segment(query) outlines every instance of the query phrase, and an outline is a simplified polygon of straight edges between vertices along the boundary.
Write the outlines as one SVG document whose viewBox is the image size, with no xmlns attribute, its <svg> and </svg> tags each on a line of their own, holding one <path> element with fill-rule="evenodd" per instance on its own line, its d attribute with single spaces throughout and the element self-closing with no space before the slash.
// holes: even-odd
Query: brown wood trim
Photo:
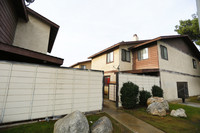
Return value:
<svg viewBox="0 0 200 133">
<path fill-rule="evenodd" d="M 90 61 L 92 60 L 86 60 L 88 61 L 84 61 L 78 62 L 70 66 L 71 67 L 73 67 L 82 63 L 92 62 Z"/>
<path fill-rule="evenodd" d="M 134 45 L 138 44 L 143 43 L 147 41 L 150 41 L 148 40 L 140 40 L 138 41 L 129 41 L 125 42 L 123 41 L 115 44 L 103 50 L 102 50 L 99 52 L 90 56 L 91 57 L 87 57 L 89 58 L 87 59 L 94 58 L 101 55 L 105 53 L 113 50 L 116 49 L 121 45 L 127 45 L 136 44 Z"/>
<path fill-rule="evenodd" d="M 18 47 L 6 44 L 0 42 L 0 51 L 5 51 L 3 52 L 11 53 L 19 55 L 26 57 L 32 58 L 34 59 L 41 60 L 45 62 L 49 62 L 54 64 L 61 65 L 63 64 L 63 59 L 56 57 L 40 53 L 33 51 Z"/>
<path fill-rule="evenodd" d="M 176 38 L 180 38 L 189 37 L 185 35 L 172 35 L 170 36 L 161 36 L 153 39 L 140 44 L 130 47 L 129 49 L 132 49 L 140 47 L 144 45 L 149 44 L 156 41 L 163 39 L 167 39 Z"/>
<path fill-rule="evenodd" d="M 96 57 L 101 55 L 107 52 L 113 51 L 119 47 L 120 43 L 116 43 L 118 44 L 115 44 L 97 53 L 89 57 L 88 58 L 88 59 Z"/>
<path fill-rule="evenodd" d="M 119 71 L 117 70 L 114 70 L 110 71 L 104 71 L 104 73 L 115 73 Z"/>
<path fill-rule="evenodd" d="M 181 38 L 185 40 L 183 41 L 186 41 L 189 46 L 190 46 L 197 57 L 200 58 L 200 52 L 199 51 L 191 40 L 187 35 L 173 35 L 169 36 L 161 36 L 151 40 L 147 41 L 143 43 L 141 43 L 137 45 L 135 45 L 129 48 L 130 50 L 135 49 L 141 47 L 146 47 L 144 46 L 149 45 L 153 42 L 166 39 L 170 39 Z"/>
<path fill-rule="evenodd" d="M 146 73 L 159 72 L 159 69 L 140 69 L 138 70 L 132 70 L 126 71 L 122 71 L 120 72 L 129 73 Z"/>
<path fill-rule="evenodd" d="M 11 44 L 13 43 L 15 31 L 17 23 L 18 18 L 18 14 L 17 14 L 15 5 L 12 3 L 15 3 L 11 0 L 1 0 L 0 3 L 0 11 L 1 15 L 0 24 L 0 41 L 6 43 Z"/>
</svg>

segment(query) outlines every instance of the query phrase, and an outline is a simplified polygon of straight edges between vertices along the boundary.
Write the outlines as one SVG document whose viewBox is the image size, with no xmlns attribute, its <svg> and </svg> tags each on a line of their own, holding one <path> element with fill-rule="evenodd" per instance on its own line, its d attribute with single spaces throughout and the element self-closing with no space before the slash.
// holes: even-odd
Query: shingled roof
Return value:
<svg viewBox="0 0 200 133">
<path fill-rule="evenodd" d="M 187 35 L 170 35 L 168 36 L 160 36 L 156 38 L 147 40 L 131 41 L 123 42 L 125 41 L 120 42 L 109 47 L 89 57 L 88 58 L 88 59 L 93 58 L 94 58 L 108 52 L 118 48 L 121 45 L 130 45 L 128 44 L 132 45 L 130 44 L 134 45 L 129 48 L 130 50 L 144 46 L 148 45 L 154 42 L 161 40 L 170 39 L 181 38 L 188 43 L 194 52 L 196 56 L 200 59 L 200 53 L 199 51 L 191 40 Z"/>
</svg>

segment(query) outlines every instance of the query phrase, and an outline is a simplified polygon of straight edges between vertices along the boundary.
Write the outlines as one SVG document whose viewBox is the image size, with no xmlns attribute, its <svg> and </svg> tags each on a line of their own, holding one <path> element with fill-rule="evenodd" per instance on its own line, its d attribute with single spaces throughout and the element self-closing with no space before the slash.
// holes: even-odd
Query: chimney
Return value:
<svg viewBox="0 0 200 133">
<path fill-rule="evenodd" d="M 133 41 L 138 41 L 139 39 L 136 33 L 135 35 L 134 33 L 133 37 Z"/>
</svg>

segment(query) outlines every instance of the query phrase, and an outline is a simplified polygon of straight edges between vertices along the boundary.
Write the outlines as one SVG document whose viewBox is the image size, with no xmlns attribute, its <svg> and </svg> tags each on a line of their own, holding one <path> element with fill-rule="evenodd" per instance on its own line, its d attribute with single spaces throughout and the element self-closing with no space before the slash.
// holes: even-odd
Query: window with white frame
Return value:
<svg viewBox="0 0 200 133">
<path fill-rule="evenodd" d="M 125 61 L 130 62 L 130 51 L 123 49 L 122 50 L 122 61 Z"/>
<path fill-rule="evenodd" d="M 148 48 L 145 48 L 138 51 L 138 60 L 140 61 L 141 60 L 148 59 Z"/>
<path fill-rule="evenodd" d="M 111 52 L 107 54 L 107 63 L 110 63 L 114 61 L 114 57 L 113 52 Z"/>
</svg>

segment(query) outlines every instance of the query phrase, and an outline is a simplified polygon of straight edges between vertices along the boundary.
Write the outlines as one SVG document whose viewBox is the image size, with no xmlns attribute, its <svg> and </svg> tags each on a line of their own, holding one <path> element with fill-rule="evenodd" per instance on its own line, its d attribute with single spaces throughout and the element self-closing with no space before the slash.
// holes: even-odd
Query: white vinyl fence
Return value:
<svg viewBox="0 0 200 133">
<path fill-rule="evenodd" d="M 109 84 L 109 100 L 114 101 L 116 101 L 116 84 Z"/>
<path fill-rule="evenodd" d="M 119 73 L 118 78 L 119 89 L 118 93 L 119 99 L 119 106 L 121 106 L 120 94 L 120 90 L 122 87 L 124 82 L 125 83 L 129 81 L 139 86 L 139 90 L 145 90 L 151 92 L 152 86 L 155 85 L 160 86 L 160 81 L 159 77 L 153 76 L 141 75 L 126 73 Z"/>
<path fill-rule="evenodd" d="M 79 111 L 86 112 L 100 110 L 102 109 L 102 104 L 103 98 L 102 94 L 103 78 L 103 72 L 99 71 L 85 70 L 81 70 L 65 68 L 57 67 L 51 67 L 39 65 L 7 62 L 0 61 L 0 123 L 4 123 L 18 121 L 49 117 L 68 114 L 76 110 L 81 110 Z"/>
</svg>

